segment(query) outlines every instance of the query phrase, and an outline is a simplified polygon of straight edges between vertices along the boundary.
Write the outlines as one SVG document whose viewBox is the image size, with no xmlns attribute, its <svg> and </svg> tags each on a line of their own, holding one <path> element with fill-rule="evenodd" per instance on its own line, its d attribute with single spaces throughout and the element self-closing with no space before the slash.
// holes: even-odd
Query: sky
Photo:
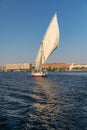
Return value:
<svg viewBox="0 0 87 130">
<path fill-rule="evenodd" d="M 57 62 L 70 63 L 74 63 L 87 64 L 87 0 L 0 0 L 0 66 L 2 66 L 11 63 L 9 64 L 16 63 L 23 63 L 28 62 L 34 64 L 40 45 L 45 33 L 48 26 L 51 20 L 55 13 L 56 11 L 59 25 L 60 35 L 59 45 L 55 52 L 50 56 L 46 62 L 47 63 Z"/>
</svg>

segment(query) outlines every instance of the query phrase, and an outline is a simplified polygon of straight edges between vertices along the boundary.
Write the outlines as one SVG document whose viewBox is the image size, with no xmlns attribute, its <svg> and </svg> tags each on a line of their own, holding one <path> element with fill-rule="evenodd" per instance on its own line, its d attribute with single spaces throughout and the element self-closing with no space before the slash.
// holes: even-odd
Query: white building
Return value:
<svg viewBox="0 0 87 130">
<path fill-rule="evenodd" d="M 7 63 L 6 68 L 7 72 L 9 70 L 28 70 L 32 68 L 32 64 L 30 63 L 20 63 L 16 64 L 8 64 Z"/>
</svg>

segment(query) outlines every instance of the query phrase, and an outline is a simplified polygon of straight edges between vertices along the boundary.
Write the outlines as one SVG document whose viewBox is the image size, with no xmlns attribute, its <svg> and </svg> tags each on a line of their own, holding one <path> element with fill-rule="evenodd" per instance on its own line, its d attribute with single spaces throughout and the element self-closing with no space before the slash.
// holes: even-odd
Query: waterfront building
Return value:
<svg viewBox="0 0 87 130">
<path fill-rule="evenodd" d="M 32 64 L 30 63 L 20 63 L 16 64 L 7 64 L 6 67 L 7 72 L 8 71 L 21 70 L 30 70 L 32 68 Z"/>
<path fill-rule="evenodd" d="M 78 70 L 87 70 L 87 64 L 76 64 L 72 63 L 69 67 L 69 71 Z"/>
<path fill-rule="evenodd" d="M 0 66 L 0 71 L 6 71 L 6 67 L 4 66 Z"/>
</svg>

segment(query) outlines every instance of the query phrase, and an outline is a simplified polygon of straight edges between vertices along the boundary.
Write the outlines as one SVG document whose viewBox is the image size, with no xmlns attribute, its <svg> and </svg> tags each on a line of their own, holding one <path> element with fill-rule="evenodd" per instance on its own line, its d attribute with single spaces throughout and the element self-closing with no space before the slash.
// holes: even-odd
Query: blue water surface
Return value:
<svg viewBox="0 0 87 130">
<path fill-rule="evenodd" d="M 0 130 L 87 130 L 87 72 L 49 72 L 48 76 L 43 78 L 37 78 L 31 77 L 31 74 L 27 72 L 0 72 Z"/>
</svg>

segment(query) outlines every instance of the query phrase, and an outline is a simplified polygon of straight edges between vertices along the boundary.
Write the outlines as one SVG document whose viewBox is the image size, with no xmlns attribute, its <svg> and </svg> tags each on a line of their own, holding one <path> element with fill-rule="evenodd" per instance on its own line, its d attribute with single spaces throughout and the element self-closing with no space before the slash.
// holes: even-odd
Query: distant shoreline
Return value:
<svg viewBox="0 0 87 130">
<path fill-rule="evenodd" d="M 74 63 L 76 64 L 71 63 L 73 64 L 67 63 L 65 63 L 61 62 L 63 63 L 59 62 L 60 63 L 56 62 L 54 63 L 47 63 L 42 65 L 42 66 L 43 69 L 47 69 L 49 71 L 69 71 L 73 70 L 76 71 L 86 71 L 87 69 L 87 64 L 78 64 Z M 33 64 L 32 63 L 20 63 L 16 64 L 7 64 L 4 66 L 0 66 L 0 71 L 23 71 L 27 72 L 28 71 L 33 71 L 31 70 L 35 67 L 31 65 Z"/>
</svg>

